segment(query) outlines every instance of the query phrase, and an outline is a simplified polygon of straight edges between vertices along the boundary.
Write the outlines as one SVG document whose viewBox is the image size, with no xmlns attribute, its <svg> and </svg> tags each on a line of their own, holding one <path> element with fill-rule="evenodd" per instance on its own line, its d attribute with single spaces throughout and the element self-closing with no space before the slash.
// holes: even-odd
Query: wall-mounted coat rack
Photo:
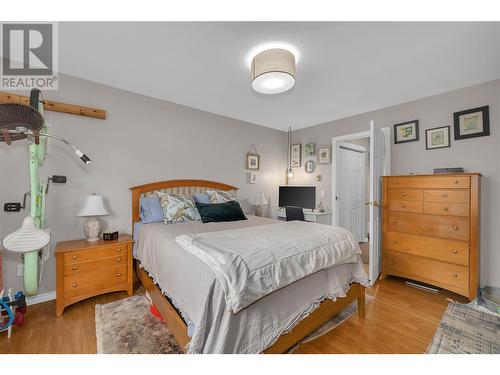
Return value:
<svg viewBox="0 0 500 375">
<path fill-rule="evenodd" d="M 104 120 L 106 117 L 106 112 L 105 110 L 82 106 L 64 103 L 45 99 L 44 102 L 44 108 L 45 110 L 77 115 L 95 118 Z M 29 105 L 30 99 L 28 96 L 24 96 L 5 92 L 0 92 L 0 103 L 11 103 Z"/>
</svg>

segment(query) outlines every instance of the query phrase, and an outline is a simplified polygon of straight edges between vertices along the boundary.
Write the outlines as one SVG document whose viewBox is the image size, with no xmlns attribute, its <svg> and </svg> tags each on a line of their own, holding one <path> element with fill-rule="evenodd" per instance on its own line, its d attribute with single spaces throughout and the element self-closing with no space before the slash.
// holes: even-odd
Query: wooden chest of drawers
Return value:
<svg viewBox="0 0 500 375">
<path fill-rule="evenodd" d="M 121 235 L 118 240 L 89 242 L 85 240 L 68 241 L 58 243 L 55 250 L 57 266 L 57 295 L 56 312 L 57 316 L 61 316 L 65 307 L 93 296 L 110 292 L 125 290 L 129 295 L 133 295 L 132 251 L 133 239 L 128 235 Z"/>
<path fill-rule="evenodd" d="M 480 174 L 461 174 L 459 175 L 391 176 L 383 177 L 382 220 L 382 279 L 387 275 L 401 276 L 444 288 L 465 296 L 472 300 L 476 297 L 479 281 L 479 232 Z"/>
</svg>

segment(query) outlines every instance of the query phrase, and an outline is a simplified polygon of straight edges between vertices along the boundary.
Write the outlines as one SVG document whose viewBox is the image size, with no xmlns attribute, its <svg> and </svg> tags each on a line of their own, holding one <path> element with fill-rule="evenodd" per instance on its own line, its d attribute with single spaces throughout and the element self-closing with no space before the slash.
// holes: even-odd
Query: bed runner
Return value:
<svg viewBox="0 0 500 375">
<path fill-rule="evenodd" d="M 228 309 L 236 313 L 274 291 L 316 272 L 339 264 L 356 262 L 361 250 L 352 233 L 340 227 L 300 221 L 293 221 L 261 226 L 197 234 L 186 234 L 178 236 L 176 240 L 183 248 L 200 259 L 209 266 L 214 273 L 224 292 Z"/>
</svg>

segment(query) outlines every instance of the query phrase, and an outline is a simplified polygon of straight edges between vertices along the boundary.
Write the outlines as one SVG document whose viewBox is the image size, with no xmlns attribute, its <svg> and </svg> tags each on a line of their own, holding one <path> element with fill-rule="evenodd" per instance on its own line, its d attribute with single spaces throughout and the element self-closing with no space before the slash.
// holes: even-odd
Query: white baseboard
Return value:
<svg viewBox="0 0 500 375">
<path fill-rule="evenodd" d="M 26 302 L 28 306 L 40 303 L 49 301 L 57 299 L 56 298 L 56 291 L 52 291 L 50 292 L 34 295 L 35 296 L 30 296 L 26 298 Z"/>
</svg>

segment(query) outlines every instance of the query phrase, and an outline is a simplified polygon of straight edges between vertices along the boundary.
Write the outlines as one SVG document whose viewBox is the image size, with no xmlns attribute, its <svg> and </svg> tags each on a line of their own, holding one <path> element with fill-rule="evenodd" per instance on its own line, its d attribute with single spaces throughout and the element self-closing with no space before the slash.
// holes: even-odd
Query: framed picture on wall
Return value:
<svg viewBox="0 0 500 375">
<path fill-rule="evenodd" d="M 426 149 L 428 150 L 432 149 L 445 148 L 450 147 L 450 126 L 442 126 L 444 127 L 439 127 L 431 129 L 426 129 Z"/>
<path fill-rule="evenodd" d="M 419 139 L 419 122 L 420 121 L 416 120 L 406 122 L 397 124 L 394 125 L 394 143 L 396 144 L 409 142 L 418 141 Z"/>
<path fill-rule="evenodd" d="M 261 157 L 257 154 L 248 153 L 247 156 L 247 163 L 246 168 L 250 170 L 259 170 L 260 158 Z"/>
<path fill-rule="evenodd" d="M 318 164 L 329 164 L 331 161 L 331 150 L 330 146 L 326 146 L 324 147 L 320 147 L 318 150 Z"/>
<path fill-rule="evenodd" d="M 290 155 L 290 159 L 291 167 L 301 167 L 301 144 L 293 144 L 295 145 L 291 145 Z"/>
<path fill-rule="evenodd" d="M 453 114 L 454 120 L 454 139 L 457 140 L 465 139 L 490 135 L 489 120 L 489 106 L 485 106 L 458 112 Z"/>
<path fill-rule="evenodd" d="M 309 143 L 305 145 L 305 156 L 314 156 L 315 154 L 315 144 L 313 143 Z"/>
</svg>

